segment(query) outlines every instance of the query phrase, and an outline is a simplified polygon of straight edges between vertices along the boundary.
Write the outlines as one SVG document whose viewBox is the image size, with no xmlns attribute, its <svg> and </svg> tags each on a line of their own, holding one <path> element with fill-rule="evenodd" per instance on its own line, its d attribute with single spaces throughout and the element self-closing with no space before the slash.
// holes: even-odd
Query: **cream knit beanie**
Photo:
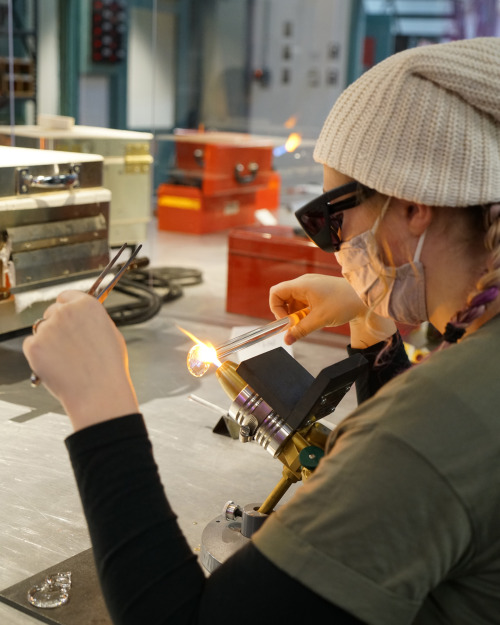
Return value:
<svg viewBox="0 0 500 625">
<path fill-rule="evenodd" d="M 333 107 L 321 131 L 314 153 L 315 160 L 327 165 L 384 194 L 436 206 L 467 206 L 500 201 L 500 38 L 477 38 L 415 48 L 393 55 L 368 71 L 345 90 Z"/>
</svg>

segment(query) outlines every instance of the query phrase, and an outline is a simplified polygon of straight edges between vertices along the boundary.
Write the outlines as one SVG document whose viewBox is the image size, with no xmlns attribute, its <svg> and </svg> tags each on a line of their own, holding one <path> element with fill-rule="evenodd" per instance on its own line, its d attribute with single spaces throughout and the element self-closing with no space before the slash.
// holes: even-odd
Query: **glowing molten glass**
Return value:
<svg viewBox="0 0 500 625">
<path fill-rule="evenodd" d="M 202 343 L 198 343 L 189 350 L 187 358 L 187 365 L 190 373 L 196 377 L 202 377 L 207 371 L 212 363 L 220 365 L 221 364 L 217 359 L 217 354 L 215 348 Z"/>
<path fill-rule="evenodd" d="M 196 377 L 202 377 L 208 370 L 211 364 L 215 364 L 217 367 L 221 366 L 221 362 L 217 359 L 217 351 L 212 345 L 204 343 L 195 337 L 194 335 L 178 326 L 179 329 L 196 343 L 189 351 L 187 357 L 187 367 L 191 374 Z"/>
</svg>

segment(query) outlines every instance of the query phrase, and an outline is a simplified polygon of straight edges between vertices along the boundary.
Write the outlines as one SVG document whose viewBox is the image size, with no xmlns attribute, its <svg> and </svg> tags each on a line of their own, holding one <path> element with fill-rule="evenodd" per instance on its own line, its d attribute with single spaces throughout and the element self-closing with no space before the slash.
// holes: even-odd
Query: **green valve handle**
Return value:
<svg viewBox="0 0 500 625">
<path fill-rule="evenodd" d="M 309 446 L 300 451 L 299 458 L 300 462 L 303 467 L 310 470 L 314 470 L 318 465 L 319 462 L 324 455 L 324 450 L 316 446 Z"/>
</svg>

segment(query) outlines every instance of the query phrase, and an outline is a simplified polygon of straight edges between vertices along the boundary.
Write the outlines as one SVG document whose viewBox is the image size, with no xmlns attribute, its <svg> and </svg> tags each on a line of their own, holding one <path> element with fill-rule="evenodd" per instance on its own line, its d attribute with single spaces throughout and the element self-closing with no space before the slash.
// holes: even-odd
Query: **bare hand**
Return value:
<svg viewBox="0 0 500 625">
<path fill-rule="evenodd" d="M 76 291 L 65 291 L 58 296 L 56 302 L 46 309 L 43 321 L 37 327 L 36 334 L 24 340 L 23 350 L 32 369 L 39 377 L 44 385 L 61 403 L 70 418 L 76 430 L 98 422 L 138 411 L 138 404 L 128 371 L 128 358 L 124 339 L 102 305 L 92 296 Z"/>
<path fill-rule="evenodd" d="M 326 327 L 335 327 L 349 322 L 351 329 L 351 344 L 355 347 L 365 347 L 391 336 L 396 330 L 394 321 L 383 318 L 369 311 L 345 278 L 315 274 L 306 274 L 293 280 L 280 283 L 271 288 L 269 302 L 271 310 L 277 319 L 308 306 L 312 310 L 304 319 L 287 331 L 284 338 L 286 343 L 291 344 L 316 330 Z"/>
<path fill-rule="evenodd" d="M 280 283 L 271 288 L 269 301 L 271 310 L 278 319 L 307 306 L 312 310 L 305 318 L 287 332 L 285 336 L 285 342 L 290 344 L 316 330 L 329 326 L 336 326 L 344 324 L 365 311 L 364 305 L 349 284 L 344 278 L 338 277 L 314 274 L 306 274 L 296 279 Z"/>
</svg>

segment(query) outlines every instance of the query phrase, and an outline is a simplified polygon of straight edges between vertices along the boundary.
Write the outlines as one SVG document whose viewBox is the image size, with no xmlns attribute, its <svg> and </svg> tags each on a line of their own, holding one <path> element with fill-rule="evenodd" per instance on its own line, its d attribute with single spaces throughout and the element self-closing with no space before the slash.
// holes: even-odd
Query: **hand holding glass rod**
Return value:
<svg viewBox="0 0 500 625">
<path fill-rule="evenodd" d="M 266 339 L 276 334 L 296 325 L 301 320 L 308 315 L 311 309 L 307 307 L 259 328 L 250 331 L 232 339 L 224 343 L 216 348 L 217 356 L 220 359 L 240 350 Z"/>
<path fill-rule="evenodd" d="M 98 291 L 98 288 L 101 284 L 103 280 L 111 271 L 124 250 L 125 250 L 128 244 L 124 243 L 117 253 L 100 274 L 87 292 L 90 295 L 94 296 L 102 304 L 123 275 L 129 268 L 135 258 L 143 245 L 138 245 L 128 259 L 107 285 Z M 32 371 L 30 378 L 31 386 L 35 388 L 39 386 L 41 381 L 39 377 Z M 32 327 L 33 334 L 35 334 L 39 326 L 44 320 L 43 317 L 35 321 Z"/>
</svg>

